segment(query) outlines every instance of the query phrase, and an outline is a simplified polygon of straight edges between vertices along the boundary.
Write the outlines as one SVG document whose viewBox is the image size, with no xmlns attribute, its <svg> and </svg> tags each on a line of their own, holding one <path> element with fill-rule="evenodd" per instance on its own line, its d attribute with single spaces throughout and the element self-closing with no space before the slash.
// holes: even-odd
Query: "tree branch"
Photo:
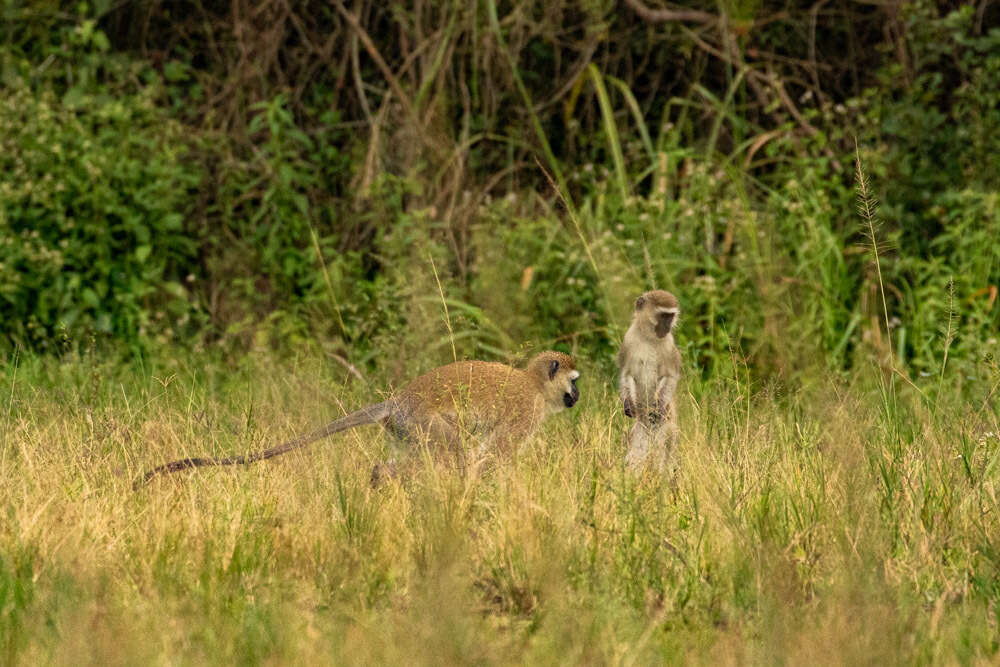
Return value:
<svg viewBox="0 0 1000 667">
<path fill-rule="evenodd" d="M 333 0 L 334 7 L 344 18 L 357 35 L 365 49 L 382 73 L 390 87 L 399 99 L 407 114 L 416 120 L 420 120 L 409 97 L 401 86 L 397 78 L 378 50 L 371 38 L 354 15 L 347 11 L 340 0 Z"/>
<path fill-rule="evenodd" d="M 642 18 L 647 21 L 656 23 L 661 22 L 684 21 L 702 23 L 714 23 L 719 21 L 719 17 L 710 13 L 698 10 L 651 9 L 638 0 L 625 0 L 626 4 Z"/>
</svg>

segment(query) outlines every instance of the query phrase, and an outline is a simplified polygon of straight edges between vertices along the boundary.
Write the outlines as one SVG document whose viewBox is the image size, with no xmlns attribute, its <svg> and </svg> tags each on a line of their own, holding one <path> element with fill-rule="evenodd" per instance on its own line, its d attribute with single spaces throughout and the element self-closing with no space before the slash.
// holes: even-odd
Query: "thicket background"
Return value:
<svg viewBox="0 0 1000 667">
<path fill-rule="evenodd" d="M 288 663 L 527 664 L 968 663 L 995 660 L 1000 648 L 1000 367 L 1000 6 L 997 2 L 704 0 L 371 2 L 367 0 L 0 0 L 0 664 Z M 370 488 L 370 469 L 395 453 L 379 429 L 359 429 L 267 464 L 169 475 L 134 493 L 131 480 L 154 465 L 183 456 L 243 452 L 281 441 L 383 396 L 407 378 L 458 356 L 516 361 L 542 347 L 576 354 L 582 399 L 501 464 L 467 476 L 425 458 L 412 477 Z M 674 476 L 634 476 L 623 469 L 625 421 L 614 392 L 614 357 L 636 294 L 653 286 L 675 291 L 684 311 L 676 336 L 686 363 L 678 406 L 681 434 Z"/>
<path fill-rule="evenodd" d="M 399 377 L 450 357 L 452 336 L 462 357 L 508 357 L 524 345 L 565 347 L 609 365 L 634 294 L 653 285 L 673 290 L 682 298 L 687 359 L 706 375 L 738 351 L 758 377 L 785 379 L 804 369 L 850 370 L 859 360 L 892 356 L 909 375 L 935 373 L 943 361 L 942 331 L 951 330 L 950 363 L 977 365 L 996 350 L 1000 272 L 1000 7 L 988 2 L 721 2 L 672 6 L 639 2 L 372 2 L 310 1 L 74 2 L 5 0 L 0 25 L 0 354 L 109 346 L 139 356 L 169 345 L 230 352 L 263 345 L 286 351 L 309 345 L 364 369 L 381 353 Z M 855 208 L 855 143 L 880 207 L 877 236 L 894 350 L 889 350 L 868 227 Z M 453 336 L 446 329 L 441 295 L 448 304 Z"/>
</svg>

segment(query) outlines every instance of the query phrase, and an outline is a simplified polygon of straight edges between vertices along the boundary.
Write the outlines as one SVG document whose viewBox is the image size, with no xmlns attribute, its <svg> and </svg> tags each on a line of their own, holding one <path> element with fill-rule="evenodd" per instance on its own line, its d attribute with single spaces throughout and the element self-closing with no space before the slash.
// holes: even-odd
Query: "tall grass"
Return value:
<svg viewBox="0 0 1000 667">
<path fill-rule="evenodd" d="M 624 424 L 611 386 L 583 359 L 583 399 L 576 410 L 553 418 L 539 437 L 482 475 L 464 476 L 421 457 L 412 476 L 372 490 L 367 483 L 372 464 L 391 456 L 383 433 L 360 429 L 272 462 L 241 469 L 208 469 L 162 478 L 136 494 L 128 487 L 135 474 L 154 464 L 185 454 L 245 450 L 300 432 L 346 409 L 377 398 L 375 392 L 346 384 L 316 357 L 281 362 L 263 354 L 232 368 L 207 360 L 153 362 L 143 368 L 128 368 L 84 358 L 56 362 L 29 358 L 3 375 L 11 412 L 0 468 L 0 644 L 4 664 L 180 662 L 522 663 L 653 662 L 968 662 L 995 656 L 997 647 L 1000 430 L 993 416 L 970 414 L 959 399 L 940 404 L 940 419 L 932 419 L 917 396 L 902 393 L 894 413 L 880 411 L 875 377 L 825 383 L 782 397 L 756 393 L 737 376 L 702 381 L 689 372 L 681 407 L 682 438 L 674 480 L 632 477 L 622 469 Z"/>
</svg>

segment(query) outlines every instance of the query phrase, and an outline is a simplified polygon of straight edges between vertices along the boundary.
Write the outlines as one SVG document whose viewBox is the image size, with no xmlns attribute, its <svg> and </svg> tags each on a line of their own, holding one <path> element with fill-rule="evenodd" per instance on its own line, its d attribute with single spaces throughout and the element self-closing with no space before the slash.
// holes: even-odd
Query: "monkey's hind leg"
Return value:
<svg viewBox="0 0 1000 667">
<path fill-rule="evenodd" d="M 634 423 L 628 435 L 628 450 L 625 459 L 626 466 L 631 470 L 636 471 L 644 467 L 649 456 L 651 444 L 651 435 L 649 426 L 638 420 Z"/>
<path fill-rule="evenodd" d="M 629 434 L 629 448 L 625 458 L 627 467 L 637 473 L 650 468 L 659 473 L 669 473 L 673 463 L 673 451 L 677 438 L 677 428 L 675 420 L 669 417 L 667 419 L 652 424 L 637 420 L 634 424 Z"/>
<path fill-rule="evenodd" d="M 387 462 L 376 464 L 373 468 L 369 482 L 374 489 L 391 479 L 405 480 L 412 476 L 421 462 L 423 454 L 427 454 L 432 461 L 455 455 L 460 451 L 459 445 L 461 438 L 458 429 L 450 418 L 439 415 L 431 415 L 418 420 L 411 415 L 397 414 L 386 418 L 381 422 L 395 441 L 394 451 L 395 456 Z"/>
</svg>

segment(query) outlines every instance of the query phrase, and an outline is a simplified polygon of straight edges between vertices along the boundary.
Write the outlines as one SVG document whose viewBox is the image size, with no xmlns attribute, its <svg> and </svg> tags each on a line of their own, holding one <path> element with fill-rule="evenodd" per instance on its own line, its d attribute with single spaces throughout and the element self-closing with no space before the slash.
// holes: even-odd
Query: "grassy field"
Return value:
<svg viewBox="0 0 1000 667">
<path fill-rule="evenodd" d="M 878 2 L 403 2 L 156 2 L 4 1 L 0 29 L 0 531 L 0 664 L 663 664 L 997 664 L 1000 659 L 1000 42 L 1000 4 L 989 0 Z M 469 475 L 416 452 L 413 475 L 371 488 L 372 466 L 395 455 L 387 434 L 368 426 L 250 468 L 187 470 L 133 491 L 132 480 L 153 466 L 187 455 L 244 453 L 283 441 L 384 396 L 385 390 L 453 358 L 507 360 L 544 347 L 576 353 L 583 399 L 510 457 Z M 685 361 L 676 474 L 665 479 L 624 471 L 626 423 L 615 393 L 614 359 L 636 295 L 652 287 L 673 291 L 684 309 L 677 339 Z"/>
<path fill-rule="evenodd" d="M 371 466 L 390 455 L 388 438 L 371 426 L 247 469 L 209 469 L 166 477 L 133 494 L 130 483 L 143 469 L 184 454 L 238 452 L 283 439 L 379 396 L 379 381 L 345 380 L 341 368 L 315 358 L 284 361 L 254 354 L 236 365 L 196 359 L 128 367 L 94 358 L 22 359 L 4 369 L 0 478 L 0 664 L 264 662 L 453 664 L 570 663 L 655 664 L 665 660 L 704 663 L 977 663 L 996 659 L 1000 613 L 1000 429 L 990 408 L 1000 373 L 976 380 L 980 397 L 926 400 L 915 387 L 893 379 L 819 380 L 796 389 L 747 386 L 740 374 L 704 381 L 692 372 L 682 387 L 680 466 L 673 480 L 633 477 L 623 470 L 624 428 L 612 382 L 584 359 L 579 408 L 556 417 L 514 458 L 477 477 L 464 476 L 425 460 L 410 480 L 369 488 Z"/>
</svg>

